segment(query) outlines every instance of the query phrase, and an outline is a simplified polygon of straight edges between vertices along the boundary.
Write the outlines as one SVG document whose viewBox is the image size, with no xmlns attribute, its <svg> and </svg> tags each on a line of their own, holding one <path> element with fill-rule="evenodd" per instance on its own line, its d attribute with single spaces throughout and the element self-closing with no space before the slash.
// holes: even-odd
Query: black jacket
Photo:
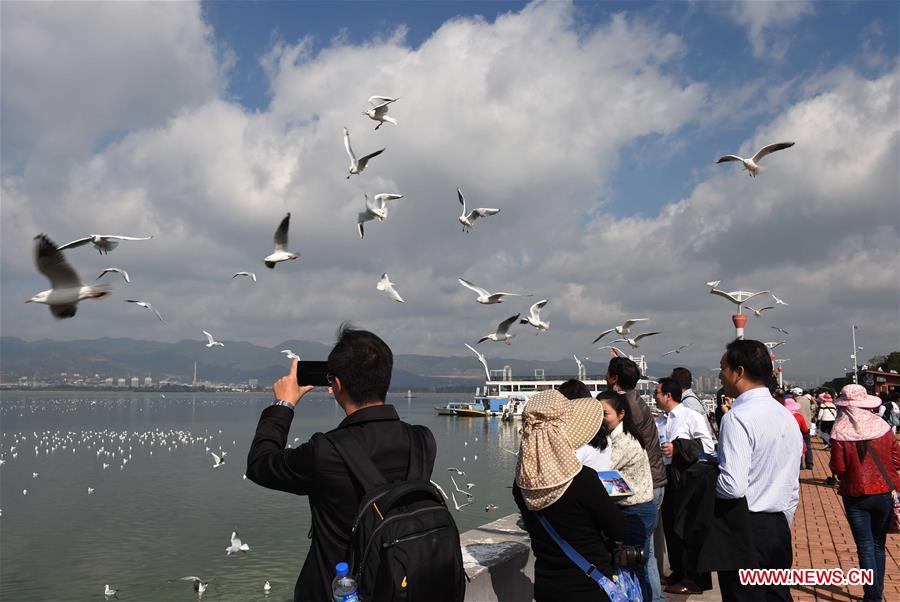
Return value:
<svg viewBox="0 0 900 602">
<path fill-rule="evenodd" d="M 270 406 L 262 412 L 248 456 L 246 476 L 254 482 L 265 487 L 308 497 L 312 516 L 312 540 L 310 549 L 295 586 L 294 602 L 319 602 L 332 599 L 331 584 L 336 563 L 346 560 L 352 523 L 362 497 L 362 488 L 351 477 L 333 445 L 320 433 L 314 434 L 309 441 L 294 449 L 285 449 L 294 412 L 284 406 Z M 409 463 L 410 445 L 409 437 L 394 407 L 390 405 L 376 405 L 363 408 L 346 417 L 336 429 L 352 429 L 365 449 L 388 481 L 406 480 Z M 426 465 L 430 479 L 436 453 L 436 445 L 432 433 L 425 427 L 417 426 L 425 431 L 427 443 Z"/>
</svg>

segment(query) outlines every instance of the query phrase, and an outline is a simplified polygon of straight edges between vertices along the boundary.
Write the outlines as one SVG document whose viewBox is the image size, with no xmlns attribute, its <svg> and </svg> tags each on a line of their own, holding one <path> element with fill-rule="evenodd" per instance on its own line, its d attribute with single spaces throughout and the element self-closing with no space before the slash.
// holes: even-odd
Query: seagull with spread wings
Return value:
<svg viewBox="0 0 900 602">
<path fill-rule="evenodd" d="M 484 368 L 487 380 L 491 379 L 489 370 L 485 355 L 481 353 L 471 346 L 466 343 L 465 346 L 474 353 L 476 354 L 480 362 Z"/>
<path fill-rule="evenodd" d="M 520 318 L 520 314 L 516 314 L 516 315 L 509 317 L 498 325 L 496 332 L 485 336 L 478 340 L 476 345 L 488 340 L 496 342 L 504 341 L 507 345 L 511 345 L 511 340 L 516 335 L 508 333 L 509 328 Z"/>
<path fill-rule="evenodd" d="M 477 218 L 486 217 L 498 214 L 501 210 L 497 208 L 476 208 L 467 213 L 466 208 L 466 201 L 459 187 L 457 190 L 459 203 L 462 205 L 462 212 L 458 219 L 458 221 L 462 224 L 464 232 L 469 232 Z"/>
<path fill-rule="evenodd" d="M 25 303 L 39 303 L 48 305 L 53 316 L 58 319 L 71 318 L 76 314 L 78 302 L 85 299 L 94 298 L 100 298 L 111 294 L 108 288 L 83 285 L 78 275 L 55 244 L 44 233 L 35 237 L 35 245 L 34 252 L 37 269 L 50 281 L 52 288 L 38 293 L 28 299 Z"/>
<path fill-rule="evenodd" d="M 133 303 L 148 310 L 152 311 L 161 322 L 165 323 L 165 321 L 158 310 L 155 309 L 150 303 L 140 300 L 126 299 L 125 302 Z"/>
<path fill-rule="evenodd" d="M 220 346 L 224 347 L 224 344 L 215 340 L 212 334 L 207 331 L 203 330 L 202 333 L 206 336 L 208 341 L 206 347 Z"/>
<path fill-rule="evenodd" d="M 788 304 L 781 299 L 777 297 L 773 292 L 771 295 L 773 299 L 776 303 L 776 305 L 783 305 L 787 306 L 790 304 Z"/>
<path fill-rule="evenodd" d="M 130 278 L 128 274 L 125 270 L 115 267 L 110 267 L 104 269 L 101 273 L 96 279 L 98 280 L 106 274 L 109 273 L 118 273 L 122 276 L 126 283 L 130 283 Z"/>
<path fill-rule="evenodd" d="M 662 357 L 664 357 L 671 354 L 679 354 L 684 350 L 692 345 L 692 343 L 687 343 L 689 344 L 682 345 L 676 348 L 666 352 L 662 354 Z"/>
<path fill-rule="evenodd" d="M 381 154 L 386 149 L 384 148 L 357 159 L 351 147 L 349 131 L 345 126 L 344 131 L 344 142 L 345 148 L 350 159 L 349 173 L 347 176 L 347 180 L 353 175 L 357 175 L 362 173 L 366 167 L 369 160 Z"/>
<path fill-rule="evenodd" d="M 748 175 L 754 177 L 760 173 L 762 169 L 758 164 L 764 157 L 774 152 L 792 147 L 796 143 L 792 142 L 783 142 L 767 145 L 762 148 L 751 158 L 745 158 L 735 155 L 725 155 L 720 157 L 715 163 L 720 164 L 726 162 L 741 162 L 744 169 L 748 171 Z"/>
<path fill-rule="evenodd" d="M 633 319 L 629 319 L 625 321 L 620 325 L 602 332 L 599 336 L 592 341 L 593 345 L 606 335 L 614 332 L 620 335 L 627 335 L 631 333 L 632 326 L 638 322 L 648 321 L 648 318 L 637 318 Z"/>
<path fill-rule="evenodd" d="M 787 341 L 784 340 L 780 341 L 775 341 L 765 342 L 764 344 L 768 349 L 772 350 L 786 343 L 786 342 Z"/>
<path fill-rule="evenodd" d="M 790 335 L 790 332 L 780 327 L 772 325 L 770 325 L 770 327 L 785 335 Z"/>
<path fill-rule="evenodd" d="M 188 576 L 177 579 L 170 579 L 169 582 L 182 581 L 192 581 L 194 590 L 198 595 L 202 595 L 206 591 L 208 587 L 208 582 L 199 577 L 195 576 Z"/>
<path fill-rule="evenodd" d="M 232 276 L 232 280 L 233 279 L 239 276 L 245 276 L 251 278 L 253 282 L 257 282 L 257 278 L 254 272 L 242 271 L 236 273 Z"/>
<path fill-rule="evenodd" d="M 638 342 L 643 338 L 659 334 L 659 331 L 654 331 L 656 332 L 643 333 L 632 338 L 621 338 L 610 341 L 611 345 L 616 342 L 625 342 L 633 348 L 638 348 L 639 346 Z"/>
<path fill-rule="evenodd" d="M 383 96 L 373 95 L 367 101 L 374 106 L 362 113 L 371 119 L 379 122 L 375 129 L 376 131 L 385 123 L 390 123 L 397 126 L 397 120 L 386 115 L 390 105 L 400 99 L 397 98 Z"/>
<path fill-rule="evenodd" d="M 291 213 L 289 211 L 279 225 L 274 235 L 274 240 L 275 248 L 273 253 L 264 258 L 264 263 L 268 268 L 274 269 L 277 263 L 298 259 L 301 254 L 289 252 L 286 249 L 288 242 L 288 233 L 290 222 Z"/>
<path fill-rule="evenodd" d="M 93 244 L 100 254 L 107 254 L 118 246 L 120 241 L 138 241 L 149 240 L 153 238 L 152 236 L 142 237 L 138 237 L 115 235 L 103 235 L 91 234 L 89 236 L 71 241 L 58 247 L 59 250 L 78 247 L 89 243 Z"/>
<path fill-rule="evenodd" d="M 387 292 L 390 297 L 397 302 L 404 303 L 403 299 L 399 294 L 394 287 L 395 283 L 391 282 L 388 274 L 384 272 L 376 285 L 377 290 L 383 291 Z"/>
<path fill-rule="evenodd" d="M 481 304 L 493 304 L 502 303 L 502 298 L 505 296 L 530 296 L 532 295 L 503 292 L 492 293 L 483 288 L 479 287 L 464 279 L 459 276 L 458 282 L 478 295 L 476 301 Z"/>
<path fill-rule="evenodd" d="M 358 219 L 357 221 L 360 238 L 364 238 L 364 223 L 373 220 L 384 221 L 388 213 L 387 201 L 402 199 L 405 195 L 390 193 L 378 193 L 371 199 L 365 193 L 365 211 L 358 213 Z"/>
<path fill-rule="evenodd" d="M 540 311 L 549 301 L 545 299 L 538 302 L 532 305 L 529 310 L 529 315 L 519 321 L 522 324 L 529 324 L 536 328 L 536 335 L 549 330 L 549 322 L 540 320 Z"/>
<path fill-rule="evenodd" d="M 763 312 L 774 308 L 774 306 L 765 306 L 758 309 L 748 305 L 747 308 L 753 312 L 756 317 L 762 317 Z"/>
</svg>

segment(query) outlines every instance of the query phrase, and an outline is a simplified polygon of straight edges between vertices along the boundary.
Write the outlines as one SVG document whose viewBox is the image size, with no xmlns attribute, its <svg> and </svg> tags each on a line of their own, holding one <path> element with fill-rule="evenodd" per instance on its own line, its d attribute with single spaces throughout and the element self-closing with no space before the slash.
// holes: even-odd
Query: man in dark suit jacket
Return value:
<svg viewBox="0 0 900 602">
<path fill-rule="evenodd" d="M 297 362 L 295 358 L 290 373 L 274 384 L 275 403 L 263 411 L 248 456 L 247 477 L 261 486 L 308 497 L 312 516 L 312 540 L 310 549 L 295 586 L 294 602 L 319 602 L 332 599 L 331 585 L 337 563 L 347 560 L 352 525 L 363 495 L 362 487 L 350 475 L 346 466 L 330 441 L 321 433 L 314 434 L 309 441 L 294 449 L 285 449 L 296 403 L 314 387 L 299 387 L 297 380 Z M 407 425 L 401 422 L 394 407 L 384 403 L 389 386 L 392 368 L 392 354 L 389 347 L 373 333 L 345 326 L 340 329 L 337 343 L 328 356 L 328 377 L 331 392 L 347 415 L 335 430 L 350 429 L 388 481 L 406 480 L 408 476 L 411 443 Z M 424 431 L 426 446 L 425 464 L 430 479 L 436 453 L 436 446 L 433 435 L 426 427 L 416 426 Z"/>
</svg>

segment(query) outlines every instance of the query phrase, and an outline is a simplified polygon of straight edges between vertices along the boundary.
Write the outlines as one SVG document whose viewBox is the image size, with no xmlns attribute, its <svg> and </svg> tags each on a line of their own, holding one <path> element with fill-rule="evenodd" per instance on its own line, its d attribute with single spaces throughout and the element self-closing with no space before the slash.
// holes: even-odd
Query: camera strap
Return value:
<svg viewBox="0 0 900 602">
<path fill-rule="evenodd" d="M 618 569 L 617 573 L 612 580 L 599 570 L 565 540 L 558 533 L 541 513 L 534 513 L 539 522 L 568 558 L 577 565 L 582 572 L 597 583 L 604 591 L 612 602 L 642 602 L 640 586 L 632 574 L 624 569 Z"/>
</svg>

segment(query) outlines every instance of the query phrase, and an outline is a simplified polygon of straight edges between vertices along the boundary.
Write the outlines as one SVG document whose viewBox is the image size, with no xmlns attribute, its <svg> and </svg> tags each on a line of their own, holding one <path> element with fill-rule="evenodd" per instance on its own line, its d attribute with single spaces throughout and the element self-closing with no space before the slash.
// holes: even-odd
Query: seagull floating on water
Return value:
<svg viewBox="0 0 900 602">
<path fill-rule="evenodd" d="M 358 221 L 357 225 L 360 238 L 364 238 L 364 222 L 376 219 L 379 221 L 384 221 L 388 213 L 387 201 L 402 199 L 404 195 L 389 193 L 378 193 L 371 200 L 366 193 L 365 197 L 366 201 L 365 205 L 366 211 L 358 213 Z"/>
<path fill-rule="evenodd" d="M 470 345 L 466 343 L 465 346 L 469 349 L 476 354 L 483 367 L 484 367 L 487 380 L 491 380 L 490 373 L 486 359 L 484 355 Z"/>
<path fill-rule="evenodd" d="M 171 578 L 168 582 L 181 581 L 192 581 L 194 590 L 198 595 L 202 595 L 206 591 L 208 587 L 208 582 L 199 577 L 195 576 L 188 576 L 173 580 Z"/>
<path fill-rule="evenodd" d="M 647 318 L 637 318 L 633 319 L 629 319 L 625 321 L 620 325 L 602 332 L 599 336 L 592 341 L 593 345 L 606 335 L 614 332 L 620 335 L 627 335 L 631 333 L 631 328 L 635 323 L 650 320 Z"/>
<path fill-rule="evenodd" d="M 263 587 L 264 592 L 268 593 L 269 592 L 270 592 L 272 588 L 269 581 L 267 579 Z"/>
<path fill-rule="evenodd" d="M 239 276 L 247 276 L 251 278 L 253 282 L 257 282 L 257 278 L 254 272 L 242 271 L 236 273 L 232 276 L 232 280 L 233 279 Z"/>
<path fill-rule="evenodd" d="M 689 344 L 682 345 L 676 348 L 666 352 L 662 354 L 662 357 L 664 357 L 671 354 L 680 354 L 680 352 L 689 347 L 693 344 L 691 343 L 687 343 Z"/>
<path fill-rule="evenodd" d="M 367 101 L 375 106 L 362 113 L 371 119 L 380 122 L 375 128 L 376 131 L 385 123 L 390 123 L 397 126 L 396 119 L 386 116 L 390 104 L 400 99 L 396 98 L 373 95 Z"/>
<path fill-rule="evenodd" d="M 404 303 L 403 299 L 399 294 L 394 287 L 395 283 L 391 282 L 387 273 L 383 273 L 380 279 L 376 285 L 377 290 L 383 291 L 387 292 L 390 297 L 396 301 Z"/>
<path fill-rule="evenodd" d="M 659 331 L 654 331 L 656 332 L 643 333 L 633 338 L 621 338 L 610 341 L 611 344 L 617 342 L 625 342 L 633 348 L 638 348 L 639 346 L 638 342 L 643 338 L 659 334 Z"/>
<path fill-rule="evenodd" d="M 130 283 L 130 279 L 128 274 L 126 271 L 116 267 L 110 267 L 103 270 L 100 275 L 95 279 L 99 280 L 103 276 L 108 273 L 120 273 L 126 283 Z"/>
<path fill-rule="evenodd" d="M 485 507 L 485 512 L 490 512 L 488 511 L 497 510 L 499 507 L 497 505 L 488 503 Z"/>
<path fill-rule="evenodd" d="M 233 553 L 242 552 L 246 552 L 250 550 L 249 545 L 242 542 L 237 533 L 233 531 L 230 538 L 230 546 L 226 547 L 227 556 Z"/>
<path fill-rule="evenodd" d="M 165 321 L 158 310 L 155 309 L 150 303 L 140 300 L 126 299 L 125 302 L 133 303 L 146 309 L 152 311 L 161 322 L 165 323 Z"/>
<path fill-rule="evenodd" d="M 545 299 L 534 304 L 530 307 L 528 316 L 520 320 L 520 324 L 529 324 L 536 328 L 536 335 L 549 330 L 549 322 L 540 320 L 540 311 L 549 301 Z"/>
<path fill-rule="evenodd" d="M 293 253 L 286 251 L 291 213 L 288 212 L 276 230 L 274 236 L 275 249 L 273 253 L 264 258 L 264 264 L 269 268 L 273 270 L 277 263 L 293 260 L 300 258 L 300 253 Z"/>
<path fill-rule="evenodd" d="M 756 317 L 762 317 L 763 312 L 774 308 L 774 306 L 765 306 L 758 309 L 748 305 L 747 308 L 753 312 Z"/>
<path fill-rule="evenodd" d="M 118 599 L 117 593 L 119 590 L 117 589 L 113 589 L 107 584 L 106 583 L 104 592 L 104 596 L 108 598 L 110 597 L 114 597 Z"/>
<path fill-rule="evenodd" d="M 63 254 L 47 236 L 41 234 L 35 237 L 35 262 L 38 270 L 49 279 L 53 288 L 37 293 L 25 303 L 40 303 L 48 305 L 53 316 L 58 319 L 71 318 L 77 313 L 77 303 L 84 299 L 93 298 L 101 298 L 112 293 L 105 287 L 84 286 L 78 275 L 66 260 Z"/>
<path fill-rule="evenodd" d="M 497 208 L 477 208 L 467 213 L 466 210 L 466 201 L 459 187 L 457 189 L 458 199 L 463 208 L 458 220 L 462 224 L 464 232 L 469 232 L 477 218 L 486 217 L 498 214 L 501 210 Z"/>
<path fill-rule="evenodd" d="M 153 238 L 152 236 L 142 237 L 138 237 L 114 235 L 100 235 L 92 234 L 86 237 L 72 241 L 58 247 L 59 250 L 78 247 L 89 243 L 93 244 L 100 254 L 108 253 L 116 248 L 120 243 L 116 241 L 138 241 L 149 240 Z"/>
<path fill-rule="evenodd" d="M 743 158 L 736 155 L 725 155 L 719 158 L 716 162 L 717 164 L 734 161 L 742 162 L 744 169 L 748 171 L 748 175 L 754 177 L 760 173 L 762 169 L 758 164 L 760 160 L 769 154 L 774 152 L 792 147 L 796 143 L 792 142 L 784 142 L 767 145 L 762 148 L 751 158 Z"/>
<path fill-rule="evenodd" d="M 213 335 L 203 329 L 202 333 L 206 336 L 208 341 L 205 346 L 209 348 L 209 347 L 220 346 L 224 347 L 223 343 L 215 341 Z"/>
<path fill-rule="evenodd" d="M 481 304 L 493 304 L 502 303 L 502 298 L 505 296 L 533 296 L 531 295 L 503 292 L 492 293 L 483 288 L 479 287 L 460 277 L 458 278 L 458 282 L 478 295 L 476 301 Z"/>
<path fill-rule="evenodd" d="M 498 325 L 496 332 L 485 336 L 478 340 L 476 345 L 488 340 L 496 342 L 504 341 L 507 345 L 511 345 L 511 340 L 516 335 L 508 333 L 509 328 L 520 318 L 520 314 L 516 314 L 516 315 L 509 317 Z"/>
<path fill-rule="evenodd" d="M 344 129 L 344 142 L 345 148 L 350 159 L 349 173 L 347 176 L 347 180 L 353 175 L 359 175 L 364 171 L 368 163 L 368 161 L 384 152 L 385 148 L 379 150 L 357 159 L 351 147 L 349 131 L 345 126 Z"/>
</svg>

